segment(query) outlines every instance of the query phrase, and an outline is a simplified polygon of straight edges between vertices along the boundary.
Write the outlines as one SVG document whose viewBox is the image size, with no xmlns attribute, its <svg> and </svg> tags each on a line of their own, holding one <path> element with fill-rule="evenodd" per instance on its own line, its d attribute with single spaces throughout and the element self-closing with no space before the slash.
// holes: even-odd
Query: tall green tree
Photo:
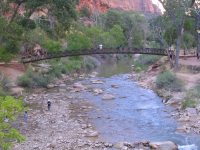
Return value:
<svg viewBox="0 0 200 150">
<path fill-rule="evenodd" d="M 12 124 L 16 120 L 20 113 L 24 110 L 22 100 L 18 99 L 14 99 L 16 98 L 9 96 L 3 97 L 5 96 L 0 96 L 0 149 L 6 150 L 11 149 L 13 141 L 14 142 L 20 142 L 24 140 L 25 138 L 20 134 L 18 130 L 14 128 Z"/>
<path fill-rule="evenodd" d="M 30 42 L 28 40 L 26 35 L 30 33 L 34 29 L 39 26 L 45 31 L 51 35 L 51 38 L 58 38 L 61 36 L 63 37 L 65 32 L 70 26 L 71 24 L 77 17 L 75 8 L 78 1 L 76 0 L 2 0 L 0 3 L 0 24 L 1 28 L 0 29 L 0 61 L 10 60 L 20 49 L 25 42 L 27 46 Z M 42 16 L 38 16 L 34 18 L 34 14 L 42 11 L 46 13 Z"/>
<path fill-rule="evenodd" d="M 179 58 L 181 42 L 183 36 L 184 30 L 184 24 L 186 15 L 185 14 L 189 9 L 191 7 L 192 1 L 190 0 L 159 0 L 162 4 L 165 10 L 166 10 L 164 15 L 168 18 L 171 23 L 176 30 L 177 35 L 176 42 L 176 52 L 175 67 L 177 70 L 179 62 Z"/>
</svg>

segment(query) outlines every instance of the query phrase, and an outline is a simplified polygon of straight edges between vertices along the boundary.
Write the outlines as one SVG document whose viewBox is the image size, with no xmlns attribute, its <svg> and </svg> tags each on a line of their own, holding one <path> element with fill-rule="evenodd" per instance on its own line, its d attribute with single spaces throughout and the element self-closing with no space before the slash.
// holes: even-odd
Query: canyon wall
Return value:
<svg viewBox="0 0 200 150">
<path fill-rule="evenodd" d="M 152 0 L 80 0 L 80 2 L 78 8 L 79 9 L 80 9 L 85 6 L 86 6 L 93 12 L 98 10 L 100 12 L 105 12 L 109 9 L 112 8 L 116 9 L 120 9 L 128 11 L 133 11 L 146 12 L 157 13 L 161 13 L 161 11 L 157 6 L 152 3 Z"/>
</svg>

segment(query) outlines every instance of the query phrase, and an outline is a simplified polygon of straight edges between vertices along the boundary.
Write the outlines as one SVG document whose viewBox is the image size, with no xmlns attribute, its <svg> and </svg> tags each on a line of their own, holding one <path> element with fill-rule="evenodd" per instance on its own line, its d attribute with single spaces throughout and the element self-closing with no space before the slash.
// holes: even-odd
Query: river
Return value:
<svg viewBox="0 0 200 150">
<path fill-rule="evenodd" d="M 91 84 L 91 79 L 80 81 L 83 84 L 93 86 L 90 88 L 95 88 L 102 89 L 104 93 L 108 93 L 113 94 L 116 98 L 113 100 L 102 100 L 102 95 L 95 95 L 91 92 L 85 91 L 81 93 L 82 97 L 90 101 L 96 108 L 88 114 L 91 122 L 93 123 L 96 129 L 100 133 L 100 137 L 105 140 L 110 142 L 114 142 L 125 141 L 130 142 L 143 140 L 158 141 L 172 141 L 178 144 L 180 150 L 195 150 L 200 149 L 200 136 L 189 134 L 184 134 L 176 132 L 177 127 L 178 125 L 175 119 L 171 118 L 172 107 L 165 106 L 162 102 L 162 99 L 156 95 L 153 91 L 143 88 L 137 85 L 133 80 L 129 78 L 130 74 L 126 74 L 131 72 L 131 61 L 126 61 L 116 63 L 111 63 L 103 65 L 98 68 L 97 72 L 99 73 L 98 77 L 92 79 L 97 80 L 103 81 L 103 84 Z"/>
</svg>

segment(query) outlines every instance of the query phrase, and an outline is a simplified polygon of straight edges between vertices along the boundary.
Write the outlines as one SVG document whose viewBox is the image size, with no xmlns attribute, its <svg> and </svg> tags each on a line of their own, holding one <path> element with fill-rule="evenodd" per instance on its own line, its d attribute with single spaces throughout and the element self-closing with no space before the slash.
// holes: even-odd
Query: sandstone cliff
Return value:
<svg viewBox="0 0 200 150">
<path fill-rule="evenodd" d="M 144 12 L 159 13 L 161 12 L 159 8 L 151 2 L 153 1 L 151 0 L 80 0 L 80 2 L 78 8 L 79 9 L 85 6 L 89 7 L 90 10 L 93 11 L 97 10 L 101 12 L 105 12 L 110 8 L 120 9 L 128 11 L 135 11 Z"/>
</svg>

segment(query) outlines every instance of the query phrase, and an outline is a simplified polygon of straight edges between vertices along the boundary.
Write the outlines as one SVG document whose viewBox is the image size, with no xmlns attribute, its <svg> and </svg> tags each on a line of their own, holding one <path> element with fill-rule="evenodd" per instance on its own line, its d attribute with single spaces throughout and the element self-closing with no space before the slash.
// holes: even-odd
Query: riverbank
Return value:
<svg viewBox="0 0 200 150">
<path fill-rule="evenodd" d="M 152 143 L 147 141 L 130 143 L 131 142 L 124 142 L 112 143 L 100 138 L 99 134 L 96 130 L 94 125 L 90 122 L 90 118 L 87 113 L 97 108 L 93 105 L 86 99 L 83 98 L 80 94 L 80 92 L 91 92 L 98 95 L 101 91 L 97 89 L 93 89 L 90 85 L 85 85 L 79 82 L 69 84 L 65 84 L 70 81 L 64 79 L 59 81 L 59 84 L 57 88 L 52 88 L 47 91 L 38 90 L 34 92 L 26 97 L 26 101 L 30 108 L 28 115 L 28 123 L 23 122 L 21 117 L 21 121 L 19 124 L 21 132 L 27 137 L 26 141 L 20 144 L 16 144 L 13 150 L 28 150 L 26 149 L 34 150 L 46 150 L 55 149 L 59 150 L 66 149 L 85 150 L 92 149 L 96 150 L 117 149 L 123 149 L 123 150 L 140 148 L 146 150 L 153 146 L 156 147 L 156 143 Z M 103 84 L 103 82 L 99 80 L 90 79 L 93 85 Z M 51 100 L 52 104 L 50 111 L 47 110 L 47 100 Z M 164 144 L 168 146 L 176 147 L 175 143 L 169 142 Z M 89 78 L 82 75 L 80 75 L 78 79 Z M 163 143 L 157 143 L 158 145 L 162 145 Z M 117 88 L 115 85 L 113 88 Z M 89 75 L 92 77 L 95 73 L 93 75 Z"/>
<path fill-rule="evenodd" d="M 179 123 L 179 125 L 177 129 L 178 132 L 189 133 L 200 134 L 200 123 L 196 120 L 200 120 L 200 108 L 198 103 L 197 101 L 196 107 L 191 107 L 182 108 L 183 102 L 189 90 L 193 89 L 199 83 L 200 79 L 200 73 L 198 70 L 200 67 L 200 62 L 194 58 L 190 58 L 180 59 L 180 68 L 179 70 L 175 72 L 171 69 L 169 64 L 167 60 L 167 58 L 163 58 L 155 64 L 149 67 L 148 71 L 144 72 L 140 74 L 133 74 L 133 80 L 137 80 L 140 86 L 151 89 L 156 92 L 159 96 L 163 98 L 163 103 L 169 106 L 175 107 L 175 111 L 171 114 Z M 181 92 L 170 92 L 162 89 L 158 89 L 156 86 L 156 77 L 164 70 L 170 70 L 175 73 L 177 78 L 181 79 L 184 83 L 184 90 Z"/>
<path fill-rule="evenodd" d="M 100 95 L 106 99 L 110 98 L 115 99 L 115 95 L 114 98 L 112 93 L 106 90 L 98 89 L 99 85 L 107 83 L 101 80 L 94 80 L 96 73 L 92 73 L 91 75 L 87 76 L 83 74 L 81 75 L 76 74 L 76 80 L 70 77 L 64 76 L 49 87 L 48 91 L 36 90 L 40 92 L 32 92 L 26 99 L 28 104 L 30 107 L 28 125 L 21 123 L 21 128 L 20 129 L 27 138 L 26 142 L 22 144 L 16 144 L 14 150 L 23 149 L 69 149 L 114 149 L 112 148 L 121 149 L 135 149 L 133 148 L 149 149 L 149 147 L 152 147 L 152 143 L 147 141 L 135 143 L 136 142 L 111 142 L 107 140 L 101 138 L 101 133 L 99 133 L 99 129 L 97 130 L 95 125 L 91 121 L 91 117 L 87 113 L 96 110 L 98 113 L 99 109 L 94 106 L 89 99 L 85 99 L 85 98 L 79 94 L 83 92 L 91 92 L 97 96 L 105 92 L 109 92 L 111 94 L 105 95 L 106 94 Z M 149 103 L 149 102 L 142 103 L 141 107 L 134 110 L 140 114 L 143 114 L 149 108 Z M 127 100 L 132 98 L 123 95 L 121 96 L 117 96 L 122 103 L 118 106 L 126 106 L 123 104 L 128 103 Z M 49 98 L 52 102 L 52 107 L 51 112 L 47 111 L 47 101 Z M 115 81 L 115 85 L 114 83 L 110 85 L 111 88 L 116 89 L 124 86 L 118 86 L 119 83 Z M 107 121 L 111 121 L 109 116 L 102 115 L 101 117 L 97 116 L 96 120 L 100 120 L 103 118 L 107 119 Z M 80 84 L 79 80 L 90 80 L 90 84 Z M 148 124 L 142 127 L 152 127 L 152 123 Z M 143 110 L 144 104 L 148 104 L 148 107 Z M 142 94 L 140 98 L 142 99 L 146 97 Z M 171 144 L 172 146 L 176 145 L 172 142 L 166 144 Z M 132 91 L 134 89 L 131 85 L 132 89 L 130 93 L 136 93 Z M 113 100 L 111 100 L 115 103 L 119 100 Z M 130 130 L 131 131 L 135 131 L 140 132 L 140 130 Z M 106 100 L 105 103 L 109 104 L 110 102 Z M 115 108 L 117 112 L 118 110 L 122 109 L 121 107 L 119 109 Z M 146 115 L 140 118 L 143 120 Z M 160 123 L 156 122 L 155 127 Z M 126 83 L 122 83 L 122 85 L 127 85 Z M 157 112 L 157 107 L 155 107 L 155 111 Z M 131 126 L 134 126 L 134 123 L 131 123 Z M 183 145 L 188 144 L 181 142 Z M 152 71 L 153 74 L 157 72 Z M 135 133 L 131 134 L 135 136 Z M 125 140 L 119 140 L 122 141 L 127 141 Z M 143 79 L 140 77 L 141 81 Z M 126 101 L 126 97 L 128 98 Z M 123 109 L 125 110 L 128 108 Z"/>
</svg>

